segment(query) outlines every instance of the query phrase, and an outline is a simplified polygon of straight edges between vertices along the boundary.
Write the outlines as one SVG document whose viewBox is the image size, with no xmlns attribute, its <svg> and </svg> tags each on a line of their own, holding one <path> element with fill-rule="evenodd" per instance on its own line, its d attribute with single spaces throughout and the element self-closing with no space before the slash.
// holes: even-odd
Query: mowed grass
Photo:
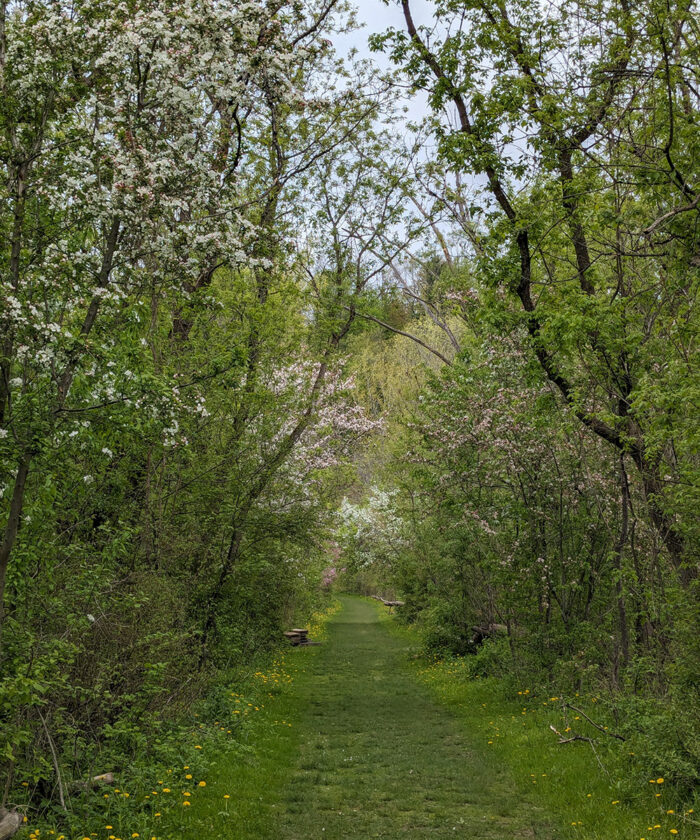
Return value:
<svg viewBox="0 0 700 840">
<path fill-rule="evenodd" d="M 193 735 L 201 744 L 201 760 L 207 767 L 205 774 L 194 774 L 191 781 L 185 780 L 186 766 L 179 768 L 167 808 L 159 801 L 161 816 L 147 836 L 160 840 L 247 840 L 269 837 L 272 811 L 291 772 L 297 762 L 303 733 L 299 725 L 307 706 L 308 684 L 312 677 L 308 666 L 321 648 L 311 647 L 302 649 L 290 649 L 253 673 L 243 693 L 232 691 L 228 716 L 220 721 L 226 726 L 238 724 L 239 728 L 229 750 L 221 751 L 221 739 L 207 739 L 206 735 Z M 310 625 L 312 639 L 324 638 L 327 619 L 340 607 L 336 604 L 323 613 L 315 616 Z M 199 787 L 198 778 L 203 778 L 205 786 Z M 184 806 L 187 799 L 192 805 Z"/>
<path fill-rule="evenodd" d="M 694 813 L 665 813 L 676 810 L 664 785 L 644 778 L 621 778 L 622 768 L 634 765 L 612 762 L 604 747 L 597 750 L 607 774 L 587 743 L 559 744 L 548 723 L 563 728 L 559 700 L 537 697 L 525 686 L 512 698 L 503 697 L 502 688 L 492 681 L 471 679 L 460 660 L 428 666 L 415 655 L 420 643 L 413 629 L 402 627 L 376 601 L 343 596 L 342 610 L 329 621 L 323 646 L 290 650 L 284 657 L 285 680 L 271 688 L 265 681 L 259 704 L 253 699 L 240 736 L 251 750 L 210 756 L 205 787 L 193 790 L 192 805 L 171 807 L 157 833 L 158 840 L 286 840 L 368 838 L 472 838 L 482 840 L 516 840 L 520 838 L 569 838 L 575 840 L 651 840 L 658 837 L 700 838 Z M 593 714 L 592 697 L 579 700 Z"/>
<path fill-rule="evenodd" d="M 476 738 L 481 749 L 488 750 L 499 763 L 509 767 L 520 791 L 532 790 L 537 802 L 561 821 L 563 837 L 579 840 L 652 840 L 663 837 L 682 840 L 700 840 L 700 823 L 695 808 L 679 806 L 665 780 L 638 764 L 626 745 L 594 729 L 581 714 L 563 708 L 561 696 L 538 695 L 525 685 L 514 691 L 512 697 L 503 697 L 503 686 L 493 679 L 471 678 L 466 660 L 455 659 L 430 665 L 416 661 L 414 672 L 442 703 L 446 704 Z M 577 696 L 567 699 L 593 720 L 604 723 L 595 697 Z M 399 625 L 388 616 L 381 619 L 396 637 L 417 643 L 416 631 Z M 563 744 L 549 726 L 553 726 L 566 738 L 576 733 L 595 739 L 594 746 L 582 740 Z"/>
<path fill-rule="evenodd" d="M 321 648 L 297 651 L 307 659 L 306 677 L 295 685 L 304 695 L 305 712 L 299 722 L 298 757 L 277 802 L 270 807 L 271 821 L 265 833 L 249 834 L 250 840 L 265 838 L 284 840 L 366 838 L 475 838 L 491 840 L 510 838 L 553 838 L 561 836 L 535 804 L 529 791 L 519 791 L 505 765 L 463 726 L 445 705 L 436 701 L 409 666 L 406 641 L 387 632 L 374 602 L 358 598 L 343 598 L 343 610 L 329 623 L 327 643 Z"/>
</svg>

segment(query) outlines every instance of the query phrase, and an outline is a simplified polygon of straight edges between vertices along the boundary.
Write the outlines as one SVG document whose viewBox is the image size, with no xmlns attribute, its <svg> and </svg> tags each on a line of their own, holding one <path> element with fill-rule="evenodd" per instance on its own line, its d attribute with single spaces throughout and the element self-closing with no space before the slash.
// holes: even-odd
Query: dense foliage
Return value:
<svg viewBox="0 0 700 840">
<path fill-rule="evenodd" d="M 320 589 L 329 516 L 350 454 L 379 421 L 366 416 L 342 367 L 341 344 L 355 317 L 346 305 L 368 280 L 372 267 L 351 262 L 353 221 L 362 202 L 364 221 L 383 231 L 396 212 L 391 183 L 355 150 L 382 146 L 379 112 L 387 91 L 359 66 L 351 72 L 334 57 L 327 35 L 337 25 L 333 5 L 199 2 L 29 2 L 2 4 L 0 186 L 2 337 L 0 389 L 0 707 L 2 800 L 30 810 L 80 808 L 73 781 L 129 766 L 223 671 L 277 642 L 285 622 L 307 614 Z"/>
<path fill-rule="evenodd" d="M 383 395 L 394 421 L 372 486 L 345 504 L 341 534 L 353 586 L 385 586 L 405 596 L 404 618 L 421 622 L 430 649 L 473 656 L 473 670 L 551 687 L 557 695 L 604 691 L 620 728 L 637 741 L 648 765 L 687 790 L 700 780 L 700 659 L 697 641 L 698 501 L 698 184 L 698 27 L 689 5 L 569 3 L 552 6 L 484 1 L 435 3 L 436 27 L 416 27 L 408 0 L 401 1 L 406 27 L 374 39 L 406 72 L 414 89 L 427 91 L 432 114 L 427 124 L 438 151 L 415 172 L 425 202 L 419 208 L 432 225 L 433 250 L 414 250 L 413 271 L 396 285 L 407 297 L 401 331 L 421 342 L 412 362 L 418 364 L 427 344 L 445 368 L 403 387 L 399 406 L 390 382 L 405 369 L 396 337 L 374 354 L 383 362 L 368 375 L 367 396 Z"/>
<path fill-rule="evenodd" d="M 698 274 L 699 32 L 690 3 L 570 1 L 553 7 L 498 0 L 436 0 L 434 31 L 415 26 L 408 0 L 401 1 L 406 28 L 373 39 L 395 62 L 392 75 L 335 54 L 331 37 L 353 25 L 343 2 L 19 0 L 3 4 L 0 21 L 0 707 L 2 802 L 36 813 L 80 812 L 81 780 L 177 750 L 178 723 L 195 700 L 207 697 L 215 718 L 217 690 L 233 668 L 276 643 L 285 622 L 307 614 L 342 566 L 346 585 L 405 598 L 404 617 L 421 625 L 429 650 L 468 656 L 471 669 L 572 691 L 601 691 L 652 771 L 687 789 L 700 781 L 700 650 L 698 646 Z M 408 126 L 396 113 L 400 91 L 426 92 L 430 112 L 421 126 Z"/>
</svg>

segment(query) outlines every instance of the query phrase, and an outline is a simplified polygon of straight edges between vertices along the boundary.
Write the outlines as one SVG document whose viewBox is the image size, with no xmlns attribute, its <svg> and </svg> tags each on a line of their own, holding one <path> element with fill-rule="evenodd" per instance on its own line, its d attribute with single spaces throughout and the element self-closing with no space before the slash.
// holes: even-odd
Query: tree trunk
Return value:
<svg viewBox="0 0 700 840">
<path fill-rule="evenodd" d="M 20 462 L 15 481 L 8 519 L 0 548 L 0 661 L 2 657 L 2 634 L 5 617 L 4 599 L 7 573 L 9 562 L 19 528 L 30 461 L 29 457 L 25 456 Z"/>
<path fill-rule="evenodd" d="M 619 538 L 615 547 L 614 556 L 615 567 L 617 572 L 616 588 L 622 667 L 626 667 L 629 661 L 629 634 L 626 605 L 622 576 L 622 560 L 624 548 L 627 542 L 629 526 L 629 490 L 624 463 L 624 454 L 620 454 L 621 521 Z"/>
</svg>

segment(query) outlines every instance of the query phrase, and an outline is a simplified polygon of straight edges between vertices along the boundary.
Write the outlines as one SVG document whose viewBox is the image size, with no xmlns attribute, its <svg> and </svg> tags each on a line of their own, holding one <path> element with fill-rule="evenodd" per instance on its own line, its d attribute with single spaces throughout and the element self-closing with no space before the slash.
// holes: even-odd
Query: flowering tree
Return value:
<svg viewBox="0 0 700 840">
<path fill-rule="evenodd" d="M 674 390 L 677 363 L 687 371 L 693 345 L 685 326 L 692 321 L 697 261 L 697 202 L 691 162 L 697 143 L 697 93 L 690 65 L 697 50 L 683 34 L 691 26 L 690 7 L 682 2 L 660 12 L 654 3 L 591 6 L 585 3 L 542 9 L 520 2 L 437 3 L 434 11 L 442 26 L 437 34 L 415 25 L 409 0 L 402 0 L 406 32 L 390 32 L 375 41 L 379 48 L 390 42 L 394 60 L 409 73 L 415 88 L 428 91 L 434 115 L 431 124 L 443 168 L 473 182 L 472 215 L 488 220 L 488 234 L 471 223 L 467 225 L 481 276 L 509 315 L 527 327 L 532 355 L 578 421 L 635 463 L 651 516 L 684 587 L 696 577 L 697 559 L 684 537 L 690 534 L 685 505 L 673 506 L 666 483 L 679 481 L 686 468 L 672 451 L 671 438 L 686 452 L 687 424 L 683 411 L 672 412 L 676 436 L 668 429 L 671 416 L 665 409 L 656 414 L 648 386 L 659 376 Z M 658 366 L 658 357 L 669 342 L 678 349 L 678 361 Z M 443 207 L 454 205 L 447 190 Z"/>
<path fill-rule="evenodd" d="M 334 1 L 307 3 L 151 2 L 20 2 L 2 6 L 0 49 L 2 97 L 0 220 L 3 234 L 0 325 L 0 715 L 8 797 L 18 774 L 34 766 L 41 783 L 57 772 L 53 764 L 85 768 L 114 735 L 123 693 L 135 698 L 130 714 L 137 728 L 152 726 L 153 696 L 181 696 L 183 667 L 205 676 L 223 629 L 238 647 L 269 643 L 283 616 L 311 599 L 323 565 L 317 560 L 334 479 L 362 438 L 375 427 L 354 400 L 352 383 L 343 372 L 341 346 L 353 324 L 352 295 L 361 292 L 370 271 L 361 260 L 352 278 L 345 265 L 321 262 L 320 232 L 333 227 L 324 208 L 303 192 L 324 168 L 358 173 L 370 165 L 357 154 L 388 98 L 385 86 L 364 70 L 352 76 L 334 56 L 329 34 L 343 25 Z M 317 297 L 312 285 L 336 270 L 335 292 Z M 91 737 L 75 741 L 75 727 L 89 718 Z M 225 594 L 232 622 L 218 625 Z M 280 593 L 279 603 L 263 599 L 269 586 Z M 370 193 L 367 180 L 356 201 Z"/>
</svg>

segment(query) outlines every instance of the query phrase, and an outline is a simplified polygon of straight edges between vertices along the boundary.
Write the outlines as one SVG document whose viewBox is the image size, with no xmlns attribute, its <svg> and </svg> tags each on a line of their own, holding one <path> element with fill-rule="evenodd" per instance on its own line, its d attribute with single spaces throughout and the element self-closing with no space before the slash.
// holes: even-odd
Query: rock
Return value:
<svg viewBox="0 0 700 840">
<path fill-rule="evenodd" d="M 8 811 L 5 809 L 0 809 L 0 840 L 8 840 L 18 832 L 23 823 L 24 817 L 16 811 Z"/>
</svg>

